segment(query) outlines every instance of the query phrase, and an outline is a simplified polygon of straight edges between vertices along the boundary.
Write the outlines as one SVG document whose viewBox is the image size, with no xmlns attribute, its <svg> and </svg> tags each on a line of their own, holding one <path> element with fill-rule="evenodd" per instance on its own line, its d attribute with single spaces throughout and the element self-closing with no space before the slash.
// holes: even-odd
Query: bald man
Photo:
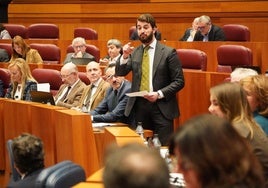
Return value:
<svg viewBox="0 0 268 188">
<path fill-rule="evenodd" d="M 86 73 L 87 77 L 90 81 L 90 85 L 86 86 L 78 105 L 76 108 L 72 108 L 83 112 L 89 112 L 90 110 L 94 110 L 103 99 L 106 93 L 106 91 L 109 87 L 110 86 L 108 82 L 104 81 L 102 77 L 102 71 L 100 67 L 100 64 L 94 61 L 92 61 L 86 65 Z"/>
<path fill-rule="evenodd" d="M 60 72 L 63 84 L 61 86 L 58 92 L 55 97 L 55 102 L 57 106 L 63 106 L 61 107 L 71 108 L 78 105 L 79 101 L 86 86 L 79 78 L 77 66 L 75 64 L 71 63 L 67 63 L 62 67 Z"/>
<path fill-rule="evenodd" d="M 169 172 L 168 167 L 164 160 L 160 155 L 159 151 L 148 148 L 141 144 L 136 143 L 133 143 L 122 146 L 121 148 L 112 148 L 108 151 L 108 155 L 106 159 L 105 164 L 103 175 L 104 188 L 138 188 L 142 187 L 151 188 L 170 188 L 169 177 Z"/>
</svg>

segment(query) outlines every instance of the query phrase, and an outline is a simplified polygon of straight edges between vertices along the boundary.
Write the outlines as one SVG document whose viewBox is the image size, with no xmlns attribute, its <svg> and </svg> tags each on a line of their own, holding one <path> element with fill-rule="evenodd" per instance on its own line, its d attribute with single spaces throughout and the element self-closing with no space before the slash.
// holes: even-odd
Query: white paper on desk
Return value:
<svg viewBox="0 0 268 188">
<path fill-rule="evenodd" d="M 37 86 L 37 91 L 51 92 L 50 91 L 50 84 L 48 83 L 38 83 Z"/>
<path fill-rule="evenodd" d="M 92 123 L 93 128 L 103 127 L 117 125 L 114 123 L 110 123 L 100 122 L 98 123 Z"/>
<path fill-rule="evenodd" d="M 143 96 L 148 94 L 148 91 L 140 91 L 138 92 L 126 93 L 127 96 L 132 97 L 143 97 Z"/>
</svg>

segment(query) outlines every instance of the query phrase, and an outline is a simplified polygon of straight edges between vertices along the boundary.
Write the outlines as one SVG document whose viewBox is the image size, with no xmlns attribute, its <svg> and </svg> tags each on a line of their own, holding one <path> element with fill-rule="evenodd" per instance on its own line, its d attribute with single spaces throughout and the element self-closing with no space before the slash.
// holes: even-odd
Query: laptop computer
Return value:
<svg viewBox="0 0 268 188">
<path fill-rule="evenodd" d="M 48 92 L 40 91 L 31 91 L 32 102 L 36 102 L 40 103 L 47 104 L 55 105 L 54 97 L 53 97 L 52 93 Z"/>
<path fill-rule="evenodd" d="M 86 65 L 90 62 L 94 60 L 95 59 L 89 58 L 71 58 L 71 62 L 76 65 Z"/>
</svg>

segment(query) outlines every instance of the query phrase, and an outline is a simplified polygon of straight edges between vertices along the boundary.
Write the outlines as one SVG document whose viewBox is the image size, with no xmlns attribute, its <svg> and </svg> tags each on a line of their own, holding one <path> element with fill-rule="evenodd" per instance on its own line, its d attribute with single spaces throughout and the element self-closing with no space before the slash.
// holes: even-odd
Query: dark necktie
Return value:
<svg viewBox="0 0 268 188">
<path fill-rule="evenodd" d="M 146 46 L 144 49 L 142 63 L 142 75 L 141 80 L 140 91 L 145 91 L 143 90 L 149 91 L 149 72 L 150 74 L 149 57 L 148 51 L 150 47 L 151 46 Z"/>
<path fill-rule="evenodd" d="M 68 86 L 68 88 L 64 95 L 63 96 L 60 101 L 65 102 L 66 97 L 67 97 L 69 92 L 71 88 L 71 86 Z"/>
<path fill-rule="evenodd" d="M 114 110 L 117 105 L 118 101 L 118 95 L 117 97 L 118 91 L 116 90 L 113 91 L 114 93 L 112 100 L 112 110 Z"/>
<path fill-rule="evenodd" d="M 91 87 L 90 91 L 89 91 L 87 96 L 86 99 L 85 103 L 84 103 L 87 108 L 89 107 L 89 104 L 91 99 L 92 91 L 95 86 L 96 85 L 92 84 Z"/>
</svg>

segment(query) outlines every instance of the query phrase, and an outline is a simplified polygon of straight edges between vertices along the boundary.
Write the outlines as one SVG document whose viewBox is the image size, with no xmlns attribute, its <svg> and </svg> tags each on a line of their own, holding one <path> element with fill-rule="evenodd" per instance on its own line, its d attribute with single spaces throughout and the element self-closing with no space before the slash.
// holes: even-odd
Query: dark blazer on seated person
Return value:
<svg viewBox="0 0 268 188">
<path fill-rule="evenodd" d="M 26 81 L 23 93 L 22 94 L 21 100 L 29 101 L 33 100 L 32 99 L 30 92 L 33 91 L 37 91 L 37 83 L 33 81 Z M 12 83 L 9 85 L 9 89 L 8 87 L 7 92 L 5 96 L 7 98 L 15 99 L 15 91 L 17 90 L 17 86 L 14 87 L 16 88 L 13 88 L 14 85 Z M 14 91 L 12 90 L 14 89 Z"/>
<path fill-rule="evenodd" d="M 125 94 L 130 92 L 131 88 L 131 84 L 128 80 L 124 80 L 122 84 L 124 84 L 119 88 L 118 95 L 118 104 L 117 102 L 115 109 L 113 106 L 113 99 L 114 95 L 115 95 L 111 86 L 107 91 L 105 97 L 102 101 L 94 110 L 90 111 L 90 113 L 93 117 L 93 122 L 120 122 L 130 124 L 131 120 L 129 121 L 124 115 L 125 108 L 129 97 L 125 95 Z"/>
<path fill-rule="evenodd" d="M 225 35 L 223 29 L 217 26 L 212 24 L 211 26 L 211 30 L 209 32 L 208 37 L 208 41 L 225 41 Z M 199 32 L 201 31 L 197 31 L 194 38 L 194 41 L 203 41 L 204 36 Z"/>
<path fill-rule="evenodd" d="M 24 177 L 25 178 L 17 181 L 12 181 L 13 179 L 12 177 L 11 180 L 7 186 L 7 188 L 35 188 L 35 182 L 38 176 L 41 172 L 43 169 L 44 168 L 40 169 L 29 174 Z"/>
</svg>

